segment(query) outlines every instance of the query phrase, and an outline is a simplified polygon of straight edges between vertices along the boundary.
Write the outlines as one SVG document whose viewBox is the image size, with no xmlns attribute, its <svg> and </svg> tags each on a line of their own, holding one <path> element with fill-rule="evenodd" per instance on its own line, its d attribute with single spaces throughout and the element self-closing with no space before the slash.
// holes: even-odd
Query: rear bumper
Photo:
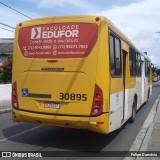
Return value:
<svg viewBox="0 0 160 160">
<path fill-rule="evenodd" d="M 57 126 L 71 128 L 83 129 L 87 129 L 92 131 L 105 134 L 108 133 L 108 113 L 105 113 L 99 116 L 95 117 L 87 117 L 69 116 L 62 116 L 52 115 L 33 113 L 25 111 L 15 110 L 17 109 L 12 109 L 12 115 L 13 121 L 18 122 L 24 122 L 39 123 L 53 126 Z M 101 124 L 96 124 L 96 122 L 104 122 Z"/>
</svg>

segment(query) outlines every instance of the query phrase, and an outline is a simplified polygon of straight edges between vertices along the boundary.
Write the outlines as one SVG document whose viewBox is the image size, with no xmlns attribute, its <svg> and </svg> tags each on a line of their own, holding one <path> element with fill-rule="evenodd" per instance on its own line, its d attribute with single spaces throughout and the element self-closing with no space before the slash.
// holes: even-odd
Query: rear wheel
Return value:
<svg viewBox="0 0 160 160">
<path fill-rule="evenodd" d="M 148 94 L 148 99 L 150 96 L 150 89 L 149 87 Z"/>
<path fill-rule="evenodd" d="M 148 101 L 148 99 L 150 96 L 150 89 L 149 87 L 148 92 L 147 99 L 145 103 L 144 102 L 145 106 Z"/>
<path fill-rule="evenodd" d="M 136 114 L 137 104 L 136 106 L 136 101 L 134 99 L 132 110 L 132 115 L 130 119 L 130 121 L 132 124 L 135 120 Z"/>
</svg>

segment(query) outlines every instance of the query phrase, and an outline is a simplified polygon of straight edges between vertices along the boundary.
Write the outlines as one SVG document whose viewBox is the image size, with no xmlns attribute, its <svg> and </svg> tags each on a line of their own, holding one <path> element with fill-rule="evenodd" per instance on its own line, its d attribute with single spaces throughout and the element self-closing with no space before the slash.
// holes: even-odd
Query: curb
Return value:
<svg viewBox="0 0 160 160">
<path fill-rule="evenodd" d="M 151 135 L 154 127 L 154 120 L 157 110 L 157 109 L 159 106 L 160 98 L 160 94 L 153 105 L 152 109 L 151 110 L 143 124 L 140 130 L 131 147 L 129 151 L 131 152 L 134 151 L 132 152 L 139 151 L 146 151 Z M 143 157 L 125 157 L 124 160 L 142 160 L 145 158 Z"/>
<path fill-rule="evenodd" d="M 12 111 L 12 108 L 6 108 L 8 109 L 4 109 L 0 110 L 0 114 L 2 114 L 7 113 Z"/>
</svg>

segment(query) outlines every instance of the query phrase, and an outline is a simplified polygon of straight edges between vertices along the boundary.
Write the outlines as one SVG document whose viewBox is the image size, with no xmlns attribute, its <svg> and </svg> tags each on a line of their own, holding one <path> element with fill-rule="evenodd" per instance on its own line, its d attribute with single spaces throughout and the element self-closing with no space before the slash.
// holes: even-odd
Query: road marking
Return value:
<svg viewBox="0 0 160 160">
<path fill-rule="evenodd" d="M 22 132 L 16 134 L 8 137 L 6 138 L 0 139 L 0 143 L 3 142 L 7 141 L 8 140 L 19 136 L 24 134 L 35 130 L 43 126 L 44 125 L 40 125 L 40 126 L 35 127 L 28 130 L 26 130 Z"/>
</svg>

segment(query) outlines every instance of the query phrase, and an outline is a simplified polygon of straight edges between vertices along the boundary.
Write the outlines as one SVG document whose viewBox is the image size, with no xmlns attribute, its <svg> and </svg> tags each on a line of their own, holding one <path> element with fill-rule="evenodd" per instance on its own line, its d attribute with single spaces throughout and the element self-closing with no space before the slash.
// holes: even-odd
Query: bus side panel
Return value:
<svg viewBox="0 0 160 160">
<path fill-rule="evenodd" d="M 121 122 L 123 118 L 123 95 L 124 97 L 123 92 L 123 78 L 111 78 L 111 87 L 110 104 L 110 110 L 109 125 L 110 123 L 109 130 L 110 132 L 115 130 L 121 127 Z"/>
<path fill-rule="evenodd" d="M 136 87 L 137 101 L 137 109 L 139 109 L 142 104 L 141 101 L 142 103 L 142 78 L 141 77 L 137 77 L 136 80 Z"/>
</svg>

